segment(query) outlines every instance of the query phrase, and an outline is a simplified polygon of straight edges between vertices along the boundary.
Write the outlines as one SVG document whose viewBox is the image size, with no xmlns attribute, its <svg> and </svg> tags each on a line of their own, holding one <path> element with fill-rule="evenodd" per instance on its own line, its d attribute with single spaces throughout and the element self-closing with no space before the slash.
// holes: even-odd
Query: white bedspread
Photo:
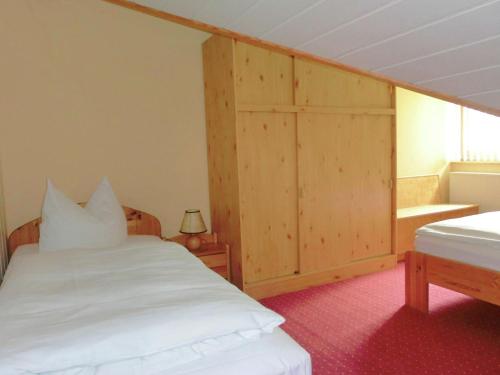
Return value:
<svg viewBox="0 0 500 375">
<path fill-rule="evenodd" d="M 62 374 L 96 374 L 102 366 L 138 358 L 142 359 L 138 365 L 121 370 L 120 374 L 153 374 L 200 358 L 212 353 L 237 347 L 259 338 L 261 334 L 269 333 L 284 321 L 282 317 L 264 307 L 206 268 L 200 261 L 179 245 L 165 242 L 153 237 L 133 236 L 121 247 L 96 250 L 74 250 L 40 253 L 30 246 L 17 250 L 6 273 L 0 292 L 0 375 L 41 373 Z"/>
</svg>

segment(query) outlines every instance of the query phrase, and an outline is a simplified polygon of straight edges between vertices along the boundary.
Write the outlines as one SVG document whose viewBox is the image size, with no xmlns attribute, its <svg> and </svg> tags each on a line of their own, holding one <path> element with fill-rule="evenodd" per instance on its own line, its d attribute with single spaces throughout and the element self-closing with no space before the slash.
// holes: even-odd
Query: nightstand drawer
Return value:
<svg viewBox="0 0 500 375">
<path fill-rule="evenodd" d="M 217 242 L 217 236 L 215 233 L 210 235 L 204 234 L 200 235 L 202 238 L 202 243 L 199 248 L 191 251 L 192 254 L 198 258 L 209 268 L 223 277 L 229 280 L 230 276 L 229 251 L 229 245 L 224 243 Z M 190 236 L 184 234 L 170 239 L 170 240 L 181 244 L 186 247 L 186 243 Z"/>
<path fill-rule="evenodd" d="M 214 271 L 226 279 L 228 279 L 228 270 L 226 266 L 219 266 L 221 267 L 210 268 Z"/>
<path fill-rule="evenodd" d="M 217 254 L 204 256 L 200 256 L 199 258 L 207 267 L 212 268 L 224 266 L 226 266 L 227 262 L 226 259 L 226 255 L 227 254 L 223 253 L 221 254 Z"/>
</svg>

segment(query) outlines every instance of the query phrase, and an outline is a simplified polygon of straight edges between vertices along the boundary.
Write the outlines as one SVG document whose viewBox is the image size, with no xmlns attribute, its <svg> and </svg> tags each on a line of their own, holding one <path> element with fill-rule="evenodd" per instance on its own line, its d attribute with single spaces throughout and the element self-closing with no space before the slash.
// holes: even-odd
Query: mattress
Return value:
<svg viewBox="0 0 500 375">
<path fill-rule="evenodd" d="M 227 374 L 248 375 L 312 375 L 311 362 L 309 354 L 281 329 L 277 328 L 272 334 L 265 335 L 259 340 L 238 348 L 208 356 L 173 368 L 169 368 L 168 371 L 162 372 L 160 367 L 157 374 L 180 375 L 223 375 Z M 141 358 L 100 367 L 96 374 L 128 374 L 132 368 L 138 368 L 133 374 L 142 374 L 141 367 Z"/>
<path fill-rule="evenodd" d="M 496 271 L 500 271 L 500 211 L 498 212 L 491 212 L 432 223 L 419 228 L 416 233 L 415 247 L 418 252 L 456 261 Z"/>
<path fill-rule="evenodd" d="M 210 368 L 245 368 L 255 374 L 308 374 L 309 355 L 282 331 L 275 333 L 283 318 L 244 294 L 206 266 L 179 244 L 165 242 L 151 236 L 134 236 L 118 247 L 102 249 L 78 249 L 49 252 L 40 252 L 31 244 L 17 250 L 12 259 L 0 289 L 0 374 L 19 374 L 48 373 L 52 375 L 155 374 L 171 374 L 175 371 L 210 373 Z M 286 372 L 293 367 L 307 372 Z M 258 358 L 258 363 L 248 363 L 251 357 Z M 261 344 L 269 346 L 263 352 Z M 236 363 L 239 357 L 244 364 Z"/>
</svg>

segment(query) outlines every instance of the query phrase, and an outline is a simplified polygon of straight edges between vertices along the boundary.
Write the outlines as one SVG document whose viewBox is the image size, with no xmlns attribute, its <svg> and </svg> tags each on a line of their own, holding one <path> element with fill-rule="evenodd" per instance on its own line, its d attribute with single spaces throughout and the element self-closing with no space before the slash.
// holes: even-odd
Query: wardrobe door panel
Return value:
<svg viewBox="0 0 500 375">
<path fill-rule="evenodd" d="M 236 42 L 236 52 L 235 56 L 236 66 L 236 79 L 237 103 L 242 104 L 293 104 L 294 97 L 293 86 L 293 58 L 288 56 L 240 42 Z"/>
<path fill-rule="evenodd" d="M 391 97 L 391 84 L 371 78 L 318 63 L 299 59 L 295 59 L 295 98 L 297 105 L 312 106 L 329 106 L 349 108 L 389 108 L 392 106 Z"/>
<path fill-rule="evenodd" d="M 391 118 L 387 116 L 366 116 L 323 114 L 299 114 L 297 126 L 298 132 L 299 222 L 300 269 L 301 273 L 327 269 L 356 260 L 391 253 Z"/>
<path fill-rule="evenodd" d="M 297 182 L 296 127 L 295 115 L 282 113 L 260 113 L 240 112 L 238 116 L 238 161 L 240 173 L 240 209 L 243 256 L 245 260 L 245 282 L 253 282 L 293 274 L 298 270 L 297 209 Z"/>
</svg>

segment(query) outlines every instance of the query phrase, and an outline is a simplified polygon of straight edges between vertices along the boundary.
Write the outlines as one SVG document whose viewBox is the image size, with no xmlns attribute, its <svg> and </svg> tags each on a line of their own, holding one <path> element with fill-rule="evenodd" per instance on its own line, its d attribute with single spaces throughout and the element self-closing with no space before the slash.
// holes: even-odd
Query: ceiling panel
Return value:
<svg viewBox="0 0 500 375">
<path fill-rule="evenodd" d="M 341 2 L 324 0 L 319 2 L 315 6 L 311 7 L 285 22 L 278 25 L 270 31 L 262 35 L 263 39 L 293 47 L 297 46 L 307 41 L 321 33 L 323 33 L 375 10 L 394 1 L 392 0 L 351 1 L 349 6 L 338 6 Z"/>
<path fill-rule="evenodd" d="M 480 5 L 487 1 L 455 0 L 421 0 L 419 1 L 401 1 L 347 25 L 342 28 L 306 43 L 301 47 L 310 52 L 337 58 L 342 57 L 347 54 L 352 54 L 359 50 L 373 45 L 382 43 L 388 39 L 397 37 L 414 29 L 446 17 L 452 12 L 459 12 L 469 8 L 474 5 Z M 432 12 L 428 11 L 432 7 Z"/>
<path fill-rule="evenodd" d="M 195 10 L 194 17 L 199 20 L 210 24 L 219 25 L 225 27 L 237 20 L 250 8 L 258 2 L 258 0 L 240 0 L 236 1 L 232 0 L 204 0 L 202 6 Z"/>
<path fill-rule="evenodd" d="M 497 108 L 499 107 L 500 99 L 500 90 L 498 91 L 492 92 L 479 95 L 469 96 L 464 97 L 462 98 L 467 99 L 484 105 L 493 108 Z"/>
<path fill-rule="evenodd" d="M 402 79 L 411 82 L 416 82 L 433 79 L 454 74 L 475 70 L 500 64 L 500 36 L 496 38 L 479 43 L 463 48 L 445 53 L 438 54 L 383 70 L 383 73 L 397 79 Z"/>
<path fill-rule="evenodd" d="M 500 65 L 498 65 L 493 67 L 470 72 L 441 79 L 435 80 L 428 82 L 418 83 L 422 86 L 434 90 L 442 90 L 448 92 L 452 92 L 458 96 L 470 95 L 486 91 L 494 90 L 499 87 Z"/>
<path fill-rule="evenodd" d="M 342 61 L 354 65 L 362 64 L 366 69 L 382 71 L 386 67 L 446 50 L 448 50 L 479 41 L 499 34 L 500 14 L 500 2 L 490 5 L 483 5 L 475 10 L 466 12 L 458 16 L 441 21 L 419 30 L 385 42 L 350 55 L 342 57 Z M 473 21 L 481 19 L 481 27 L 477 27 Z"/>
<path fill-rule="evenodd" d="M 260 36 L 269 31 L 276 26 L 286 21 L 293 16 L 311 6 L 319 2 L 321 0 L 275 0 L 271 1 L 260 1 L 251 9 L 238 20 L 230 25 L 231 29 L 235 31 L 254 36 Z"/>
<path fill-rule="evenodd" d="M 500 0 L 132 0 L 138 3 L 168 12 L 293 48 L 299 49 L 326 58 L 332 58 L 349 65 L 382 74 L 390 78 L 422 86 L 450 96 L 463 96 L 471 101 L 500 110 L 500 4 Z"/>
</svg>

